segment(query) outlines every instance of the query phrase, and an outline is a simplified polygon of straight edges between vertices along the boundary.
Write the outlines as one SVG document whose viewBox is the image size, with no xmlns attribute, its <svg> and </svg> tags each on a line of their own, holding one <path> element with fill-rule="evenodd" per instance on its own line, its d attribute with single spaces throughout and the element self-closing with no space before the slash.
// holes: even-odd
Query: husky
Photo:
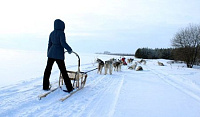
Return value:
<svg viewBox="0 0 200 117">
<path fill-rule="evenodd" d="M 98 64 L 98 69 L 97 73 L 101 74 L 102 72 L 103 66 L 104 68 L 104 63 L 101 59 L 97 58 L 97 60 L 96 60 Z"/>
<path fill-rule="evenodd" d="M 140 66 L 138 66 L 136 70 L 137 71 L 142 71 L 144 69 Z"/>
<path fill-rule="evenodd" d="M 108 68 L 109 70 L 110 75 L 112 75 L 112 71 L 113 67 L 112 64 L 114 60 L 115 59 L 112 59 L 105 61 L 104 67 L 105 73 L 106 76 L 107 72 Z"/>
<path fill-rule="evenodd" d="M 146 61 L 143 59 L 142 59 L 137 63 L 141 63 L 139 64 L 144 63 L 142 64 L 146 65 Z"/>
<path fill-rule="evenodd" d="M 132 63 L 134 59 L 133 58 L 129 58 L 128 60 L 127 58 L 128 63 Z"/>
<path fill-rule="evenodd" d="M 135 70 L 135 69 L 137 66 L 137 62 L 134 63 L 134 64 L 128 67 L 128 69 Z"/>
<path fill-rule="evenodd" d="M 158 61 L 158 65 L 160 66 L 164 66 L 164 64 Z"/>
<path fill-rule="evenodd" d="M 116 72 L 121 71 L 122 61 L 121 60 L 115 61 L 117 60 L 113 61 L 113 63 L 114 71 L 118 71 Z"/>
</svg>

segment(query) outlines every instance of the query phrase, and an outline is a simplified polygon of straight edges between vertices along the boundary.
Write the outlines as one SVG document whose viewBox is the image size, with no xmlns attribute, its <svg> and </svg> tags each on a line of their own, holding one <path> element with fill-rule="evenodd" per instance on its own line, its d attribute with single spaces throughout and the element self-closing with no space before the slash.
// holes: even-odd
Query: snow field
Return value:
<svg viewBox="0 0 200 117">
<path fill-rule="evenodd" d="M 2 75 L 1 79 L 2 83 L 0 86 L 0 99 L 2 100 L 0 104 L 0 117 L 17 117 L 21 116 L 26 117 L 35 116 L 42 117 L 46 116 L 51 117 L 95 117 L 121 117 L 123 116 L 130 117 L 134 116 L 139 117 L 200 117 L 200 78 L 199 80 L 200 72 L 198 67 L 191 69 L 185 68 L 183 64 L 180 63 L 168 64 L 169 60 L 159 59 L 161 60 L 147 60 L 147 65 L 137 64 L 143 67 L 144 71 L 139 71 L 129 70 L 127 66 L 122 66 L 122 71 L 120 72 L 113 71 L 113 75 L 98 75 L 96 70 L 88 73 L 88 77 L 84 88 L 63 102 L 59 100 L 66 96 L 66 93 L 59 89 L 39 101 L 38 96 L 46 92 L 42 90 L 42 84 L 43 72 L 46 64 L 44 59 L 45 53 L 36 53 L 27 54 L 30 52 L 20 52 L 20 57 L 18 57 L 17 61 L 26 60 L 21 58 L 28 56 L 31 57 L 38 56 L 33 62 L 27 61 L 19 65 L 16 69 L 12 67 L 12 73 L 19 72 L 19 80 L 17 75 L 11 82 L 8 77 L 16 75 L 7 76 L 8 72 Z M 116 58 L 119 56 L 114 56 L 90 54 L 80 54 L 81 60 L 81 71 L 87 71 L 97 67 L 97 64 L 93 62 L 96 58 L 100 58 L 104 60 L 107 60 L 113 57 Z M 66 60 L 67 70 L 77 70 L 77 58 L 72 55 L 67 55 Z M 53 88 L 58 86 L 59 71 L 56 64 L 54 64 L 54 68 L 51 75 L 50 80 Z M 25 68 L 21 71 L 27 71 L 26 75 L 30 72 L 33 76 L 28 77 L 20 72 L 19 68 Z M 16 62 L 13 58 L 12 62 L 7 66 L 2 62 L 3 67 L 9 67 Z M 166 66 L 158 66 L 157 61 L 163 62 Z M 134 62 L 140 60 L 135 58 Z M 41 75 L 39 76 L 39 70 L 41 70 Z M 28 66 L 32 66 L 32 68 L 26 67 Z M 3 69 L 10 69 L 8 68 L 0 68 Z"/>
</svg>

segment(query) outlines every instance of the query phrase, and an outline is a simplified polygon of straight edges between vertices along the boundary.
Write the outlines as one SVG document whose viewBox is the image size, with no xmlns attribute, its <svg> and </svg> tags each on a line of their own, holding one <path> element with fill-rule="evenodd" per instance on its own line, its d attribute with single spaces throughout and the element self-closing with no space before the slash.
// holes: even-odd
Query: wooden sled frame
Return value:
<svg viewBox="0 0 200 117">
<path fill-rule="evenodd" d="M 73 86 L 73 88 L 80 88 L 84 87 L 84 86 L 86 82 L 87 77 L 87 73 L 83 72 L 80 71 L 80 58 L 78 54 L 74 52 L 71 52 L 76 55 L 78 59 L 78 70 L 76 71 L 67 71 L 69 77 L 72 82 Z M 63 81 L 63 77 L 60 71 L 59 82 L 59 86 L 60 86 L 64 84 Z M 65 53 L 67 52 L 66 50 Z"/>
</svg>

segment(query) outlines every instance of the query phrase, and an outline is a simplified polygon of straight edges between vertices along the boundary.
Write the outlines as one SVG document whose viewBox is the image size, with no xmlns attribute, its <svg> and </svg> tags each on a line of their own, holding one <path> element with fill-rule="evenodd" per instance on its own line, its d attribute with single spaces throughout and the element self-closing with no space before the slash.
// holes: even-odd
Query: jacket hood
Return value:
<svg viewBox="0 0 200 117">
<path fill-rule="evenodd" d="M 54 30 L 60 30 L 64 31 L 65 27 L 65 23 L 61 20 L 60 19 L 56 19 L 54 22 Z"/>
</svg>

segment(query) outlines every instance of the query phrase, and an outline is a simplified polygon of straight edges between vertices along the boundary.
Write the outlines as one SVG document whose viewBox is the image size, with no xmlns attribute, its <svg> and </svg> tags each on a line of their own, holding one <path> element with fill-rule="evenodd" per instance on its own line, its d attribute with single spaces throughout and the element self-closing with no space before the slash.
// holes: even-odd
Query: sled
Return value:
<svg viewBox="0 0 200 117">
<path fill-rule="evenodd" d="M 85 72 L 81 72 L 80 69 L 80 59 L 79 55 L 75 52 L 71 52 L 76 55 L 78 59 L 78 66 L 77 71 L 67 71 L 69 77 L 72 83 L 72 85 L 74 89 L 78 89 L 84 87 L 86 82 L 87 77 L 87 73 Z M 62 74 L 60 71 L 59 82 L 59 87 L 60 87 L 64 84 L 63 81 L 64 81 L 63 78 Z M 65 53 L 67 52 L 66 50 Z"/>
<path fill-rule="evenodd" d="M 77 71 L 67 71 L 69 77 L 71 81 L 71 83 L 74 85 L 72 85 L 75 90 L 75 91 L 71 93 L 66 97 L 61 99 L 63 101 L 78 91 L 84 87 L 86 82 L 87 76 L 87 72 L 83 72 L 80 71 L 80 58 L 78 54 L 74 52 L 71 52 L 76 55 L 78 59 L 78 67 Z M 60 71 L 59 80 L 59 86 L 45 93 L 38 96 L 39 97 L 39 101 L 40 100 L 45 97 L 51 93 L 55 91 L 59 88 L 64 84 L 64 80 L 61 72 Z M 93 71 L 91 70 L 89 71 L 88 72 Z M 65 53 L 67 52 L 66 50 Z"/>
</svg>

